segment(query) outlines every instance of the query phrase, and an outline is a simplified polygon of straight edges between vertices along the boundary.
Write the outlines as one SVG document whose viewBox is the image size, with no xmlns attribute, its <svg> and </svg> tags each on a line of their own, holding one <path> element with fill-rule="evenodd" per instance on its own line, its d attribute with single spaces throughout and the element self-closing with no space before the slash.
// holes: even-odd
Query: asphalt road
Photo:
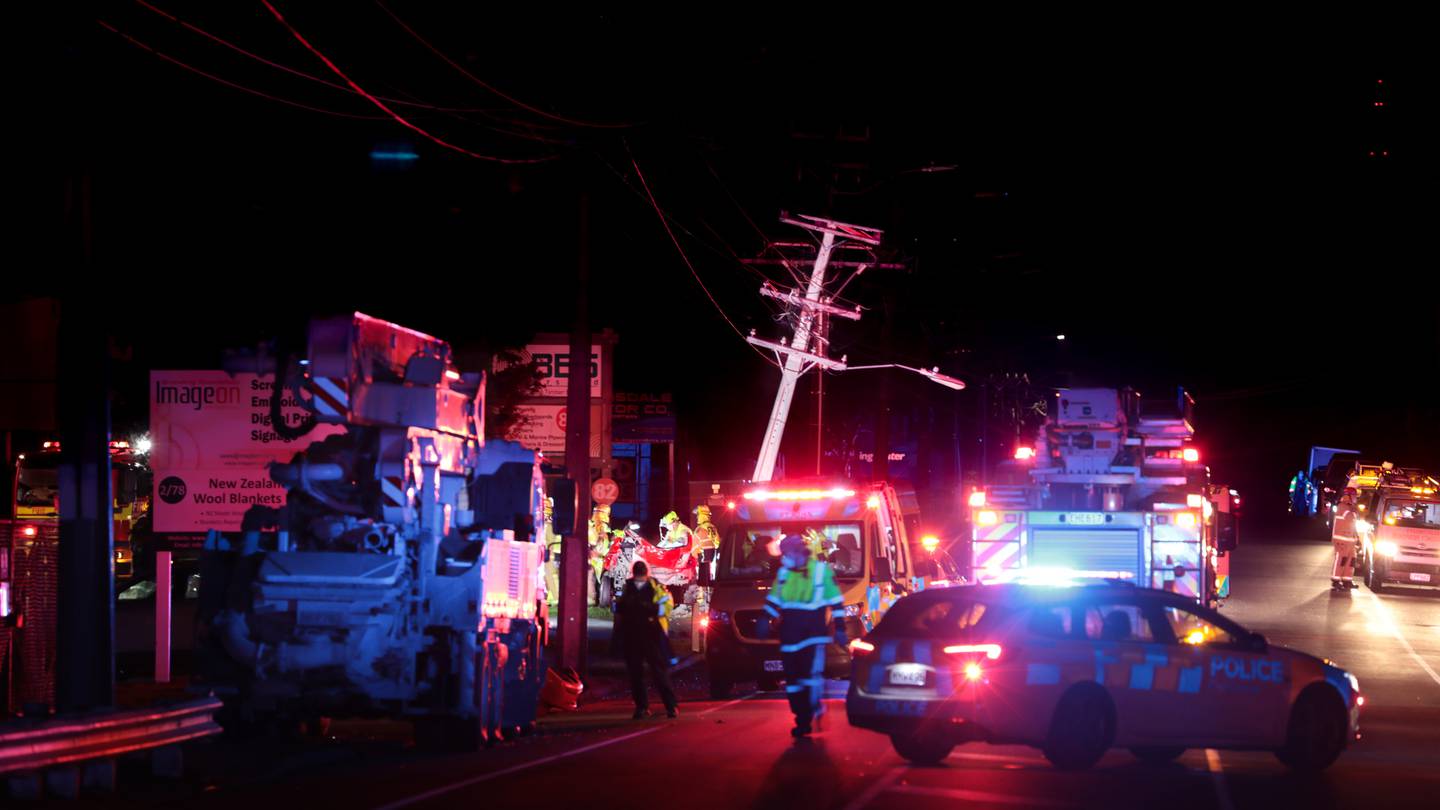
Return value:
<svg viewBox="0 0 1440 810">
<path fill-rule="evenodd" d="M 911 767 L 893 753 L 887 738 L 847 726 L 842 700 L 832 700 L 822 732 L 798 744 L 789 738 L 790 716 L 780 693 L 748 694 L 729 702 L 704 701 L 703 673 L 691 671 L 679 720 L 631 721 L 624 701 L 613 701 L 550 721 L 541 734 L 476 754 L 441 756 L 416 753 L 396 725 L 352 726 L 330 739 L 263 747 L 221 744 L 191 759 L 200 772 L 185 785 L 148 787 L 105 802 L 130 806 L 367 808 L 560 807 L 809 808 L 1068 807 L 1263 808 L 1440 807 L 1440 591 L 1331 592 L 1329 544 L 1299 538 L 1294 525 L 1264 532 L 1251 530 L 1233 564 L 1234 593 L 1224 612 L 1280 644 L 1331 658 L 1357 675 L 1367 700 L 1362 722 L 1363 738 L 1322 775 L 1292 775 L 1269 753 L 1192 750 L 1169 767 L 1142 767 L 1126 752 L 1114 751 L 1091 772 L 1056 772 L 1033 748 L 963 745 L 939 768 Z M 834 683 L 833 695 L 843 696 L 844 682 Z"/>
</svg>

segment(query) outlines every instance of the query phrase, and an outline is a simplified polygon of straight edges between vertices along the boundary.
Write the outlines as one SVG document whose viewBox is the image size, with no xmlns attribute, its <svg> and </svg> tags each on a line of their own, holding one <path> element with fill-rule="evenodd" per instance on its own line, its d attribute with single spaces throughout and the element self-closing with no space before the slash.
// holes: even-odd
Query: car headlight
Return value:
<svg viewBox="0 0 1440 810">
<path fill-rule="evenodd" d="M 1375 543 L 1376 552 L 1381 555 L 1389 557 L 1395 556 L 1398 552 L 1398 547 L 1395 542 L 1383 540 Z"/>
<path fill-rule="evenodd" d="M 1370 532 L 1373 528 L 1373 524 L 1366 520 L 1362 519 L 1357 519 L 1355 522 L 1356 529 L 1360 532 Z"/>
</svg>

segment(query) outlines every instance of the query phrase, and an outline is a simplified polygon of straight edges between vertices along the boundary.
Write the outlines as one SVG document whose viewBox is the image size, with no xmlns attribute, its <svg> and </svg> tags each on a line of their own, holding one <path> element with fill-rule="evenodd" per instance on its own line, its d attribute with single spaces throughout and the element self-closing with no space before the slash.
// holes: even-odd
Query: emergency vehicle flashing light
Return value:
<svg viewBox="0 0 1440 810">
<path fill-rule="evenodd" d="M 782 490 L 778 491 L 758 490 L 744 493 L 743 498 L 747 500 L 760 501 L 778 500 L 783 501 L 796 501 L 834 499 L 853 497 L 855 494 L 854 490 L 835 488 L 825 490 Z"/>
<path fill-rule="evenodd" d="M 976 524 L 983 526 L 997 525 L 999 517 L 997 512 L 990 510 L 982 510 L 976 514 Z"/>
<path fill-rule="evenodd" d="M 986 494 L 982 491 L 975 491 L 970 494 L 968 503 L 972 507 L 978 507 L 986 505 Z"/>
<path fill-rule="evenodd" d="M 983 670 L 979 664 L 971 662 L 965 665 L 964 670 L 964 674 L 967 680 L 976 681 L 980 680 L 983 675 Z"/>
<path fill-rule="evenodd" d="M 1174 520 L 1176 525 L 1185 528 L 1192 528 L 1196 526 L 1197 522 L 1197 518 L 1195 514 L 1190 512 L 1181 512 L 1176 514 Z"/>
<path fill-rule="evenodd" d="M 983 643 L 981 644 L 968 644 L 950 645 L 943 648 L 944 653 L 951 655 L 976 654 L 984 654 L 988 660 L 998 660 L 1003 652 L 1001 645 L 992 643 Z"/>
<path fill-rule="evenodd" d="M 1031 447 L 1025 447 L 1017 447 L 1014 453 L 1014 458 L 1017 460 L 1028 460 L 1035 457 L 1035 450 Z"/>
<path fill-rule="evenodd" d="M 851 641 L 848 646 L 849 651 L 852 656 L 859 657 L 872 653 L 875 649 L 875 645 L 858 638 Z"/>
<path fill-rule="evenodd" d="M 1387 525 L 1396 525 L 1397 521 L 1395 517 L 1393 515 L 1385 517 L 1384 521 Z"/>
<path fill-rule="evenodd" d="M 1199 508 L 1202 506 L 1204 498 L 1198 494 L 1188 494 L 1186 500 L 1186 505 L 1190 508 Z"/>
<path fill-rule="evenodd" d="M 881 505 L 881 500 L 878 495 L 872 495 L 867 500 L 867 508 L 874 510 L 875 509 L 879 509 Z"/>
<path fill-rule="evenodd" d="M 922 547 L 928 552 L 933 553 L 938 547 L 940 542 L 939 538 L 933 535 L 925 535 L 921 541 Z"/>
<path fill-rule="evenodd" d="M 1394 556 L 1398 553 L 1398 548 L 1397 544 L 1391 541 L 1385 541 L 1381 540 L 1375 544 L 1376 551 L 1380 554 L 1387 557 Z"/>
<path fill-rule="evenodd" d="M 21 531 L 22 535 L 26 537 L 34 537 L 37 535 L 37 531 L 36 527 L 32 526 L 24 526 Z"/>
<path fill-rule="evenodd" d="M 1072 587 L 1082 584 L 1082 580 L 1133 580 L 1134 576 L 1133 572 L 1123 571 L 1086 570 L 1062 567 L 1033 567 L 1024 569 L 986 570 L 986 577 L 988 581 L 1047 587 Z"/>
<path fill-rule="evenodd" d="M 727 501 L 726 506 L 727 510 L 732 510 L 736 509 L 737 505 L 735 501 L 731 500 L 732 501 Z"/>
<path fill-rule="evenodd" d="M 60 442 L 56 441 L 45 441 L 42 445 L 42 450 L 47 450 L 60 451 Z"/>
<path fill-rule="evenodd" d="M 1185 462 L 1199 462 L 1199 453 L 1197 449 L 1193 448 L 1185 448 L 1182 453 L 1182 457 Z"/>
</svg>

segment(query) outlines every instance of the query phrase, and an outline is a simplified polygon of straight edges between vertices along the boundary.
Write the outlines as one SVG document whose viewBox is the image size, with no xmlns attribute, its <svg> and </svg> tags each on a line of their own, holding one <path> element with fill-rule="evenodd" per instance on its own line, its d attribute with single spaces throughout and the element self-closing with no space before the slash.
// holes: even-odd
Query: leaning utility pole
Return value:
<svg viewBox="0 0 1440 810">
<path fill-rule="evenodd" d="M 752 333 L 747 339 L 751 344 L 774 351 L 781 362 L 782 376 L 752 478 L 756 482 L 768 481 L 772 478 L 798 378 L 810 369 L 816 367 L 839 371 L 846 368 L 844 356 L 838 361 L 827 357 L 824 344 L 812 346 L 813 328 L 819 313 L 855 320 L 860 318 L 859 308 L 848 309 L 834 304 L 835 294 L 827 294 L 825 283 L 832 252 L 840 245 L 849 242 L 872 246 L 879 245 L 883 232 L 877 229 L 862 227 L 822 218 L 802 215 L 796 219 L 783 214 L 780 221 L 823 235 L 803 296 L 796 290 L 779 290 L 767 283 L 761 289 L 762 295 L 784 302 L 796 311 L 796 329 L 789 344 L 760 339 Z M 857 274 L 866 266 L 859 264 Z"/>
</svg>

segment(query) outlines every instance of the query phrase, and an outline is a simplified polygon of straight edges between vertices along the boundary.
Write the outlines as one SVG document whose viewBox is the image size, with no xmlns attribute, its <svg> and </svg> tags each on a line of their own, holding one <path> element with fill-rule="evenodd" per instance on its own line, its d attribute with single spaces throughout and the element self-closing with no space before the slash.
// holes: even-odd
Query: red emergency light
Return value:
<svg viewBox="0 0 1440 810">
<path fill-rule="evenodd" d="M 1022 446 L 1023 447 L 1017 447 L 1014 452 L 1014 460 L 1029 460 L 1035 458 L 1035 448 Z"/>
<path fill-rule="evenodd" d="M 21 530 L 21 534 L 26 537 L 30 537 L 32 538 L 37 536 L 37 528 L 34 526 L 24 526 Z"/>
<path fill-rule="evenodd" d="M 992 643 L 982 643 L 980 644 L 966 644 L 950 645 L 943 648 L 944 653 L 951 655 L 982 654 L 989 660 L 998 660 L 1003 652 L 1001 645 Z"/>
<path fill-rule="evenodd" d="M 52 451 L 57 452 L 61 449 L 59 441 L 46 441 L 42 443 L 42 450 L 47 451 Z"/>
<path fill-rule="evenodd" d="M 736 509 L 737 505 L 735 501 L 731 500 L 732 501 L 727 501 L 726 506 L 727 510 L 732 510 Z"/>
<path fill-rule="evenodd" d="M 875 645 L 858 638 L 851 641 L 847 647 L 852 657 L 859 658 L 875 652 Z"/>
<path fill-rule="evenodd" d="M 971 507 L 977 507 L 984 506 L 986 502 L 986 495 L 984 491 L 977 490 L 970 494 L 968 502 Z"/>
<path fill-rule="evenodd" d="M 1183 449 L 1182 456 L 1184 462 L 1198 462 L 1200 457 L 1199 454 L 1198 449 L 1188 447 Z"/>
<path fill-rule="evenodd" d="M 825 490 L 814 489 L 808 490 L 781 490 L 777 491 L 759 490 L 744 493 L 743 498 L 747 500 L 762 501 L 778 500 L 783 501 L 798 501 L 849 498 L 855 495 L 855 490 L 836 488 Z"/>
</svg>

